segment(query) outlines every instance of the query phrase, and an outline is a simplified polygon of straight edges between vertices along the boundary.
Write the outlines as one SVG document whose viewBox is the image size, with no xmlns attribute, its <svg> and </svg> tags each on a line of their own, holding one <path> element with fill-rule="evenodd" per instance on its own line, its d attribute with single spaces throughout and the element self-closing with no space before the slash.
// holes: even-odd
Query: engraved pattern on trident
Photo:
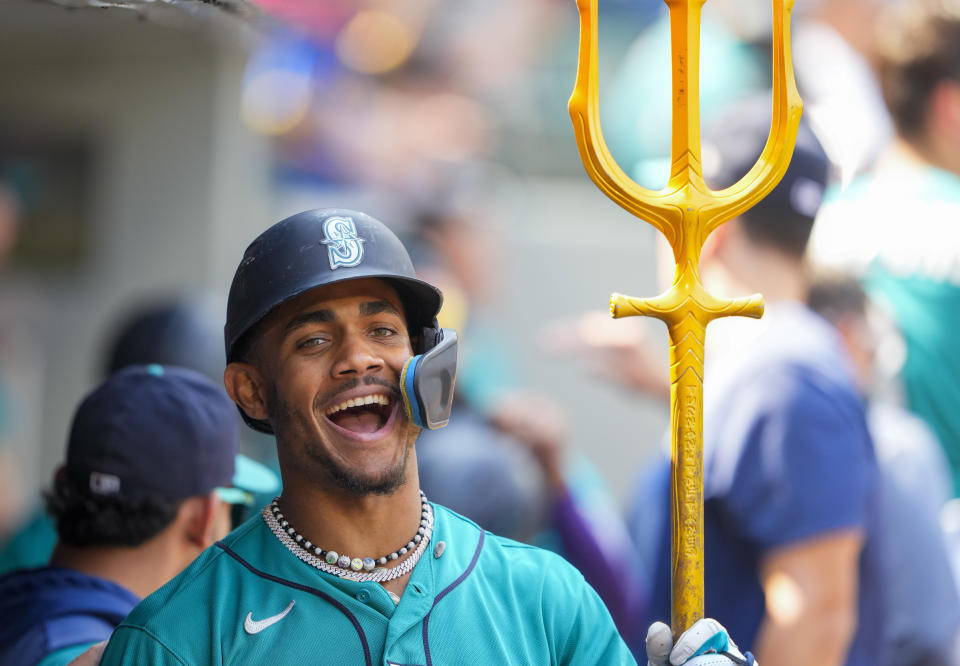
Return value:
<svg viewBox="0 0 960 666">
<path fill-rule="evenodd" d="M 699 259 L 705 240 L 714 229 L 750 208 L 774 188 L 789 166 L 803 107 L 795 85 L 789 41 L 789 18 L 794 0 L 773 0 L 772 130 L 757 163 L 735 185 L 713 192 L 703 181 L 701 159 L 699 79 L 700 20 L 704 0 L 665 0 L 670 12 L 672 64 L 672 146 L 670 178 L 665 188 L 655 192 L 638 186 L 617 165 L 606 146 L 600 126 L 597 75 L 597 0 L 577 0 L 580 23 L 580 45 L 577 78 L 569 107 L 582 162 L 594 183 L 621 207 L 657 228 L 672 246 L 676 266 L 673 286 L 661 295 L 646 300 L 613 293 L 609 305 L 613 318 L 641 315 L 654 317 L 666 323 L 670 339 L 671 419 L 672 630 L 677 636 L 703 616 L 703 528 L 702 411 L 705 326 L 716 318 L 737 315 L 759 318 L 764 310 L 761 295 L 726 301 L 707 293 L 699 277 Z"/>
</svg>

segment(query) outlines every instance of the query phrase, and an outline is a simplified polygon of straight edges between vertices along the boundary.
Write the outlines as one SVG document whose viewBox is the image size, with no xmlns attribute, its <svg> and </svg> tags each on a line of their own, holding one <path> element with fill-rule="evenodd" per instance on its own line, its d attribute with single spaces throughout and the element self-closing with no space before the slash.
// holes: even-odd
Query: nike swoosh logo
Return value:
<svg viewBox="0 0 960 666">
<path fill-rule="evenodd" d="M 275 615 L 259 620 L 252 620 L 252 612 L 249 611 L 244 621 L 244 630 L 251 635 L 259 633 L 265 629 L 283 619 L 293 608 L 295 601 L 292 600 L 286 608 L 281 612 Z"/>
</svg>

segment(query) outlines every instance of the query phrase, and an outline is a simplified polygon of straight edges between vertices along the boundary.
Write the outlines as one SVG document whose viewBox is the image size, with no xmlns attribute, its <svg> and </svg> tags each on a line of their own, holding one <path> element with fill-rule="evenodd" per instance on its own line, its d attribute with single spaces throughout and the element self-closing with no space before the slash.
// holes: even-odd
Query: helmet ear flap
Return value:
<svg viewBox="0 0 960 666">
<path fill-rule="evenodd" d="M 437 319 L 435 318 L 430 326 L 421 328 L 419 335 L 415 338 L 413 347 L 416 354 L 425 354 L 435 347 L 443 338 L 443 330 L 439 326 Z"/>
<path fill-rule="evenodd" d="M 429 348 L 407 360 L 401 373 L 400 386 L 408 419 L 420 428 L 435 429 L 445 426 L 448 422 L 452 406 L 458 356 L 458 340 L 456 332 L 451 329 L 424 328 L 419 347 L 424 347 L 429 342 Z"/>
</svg>

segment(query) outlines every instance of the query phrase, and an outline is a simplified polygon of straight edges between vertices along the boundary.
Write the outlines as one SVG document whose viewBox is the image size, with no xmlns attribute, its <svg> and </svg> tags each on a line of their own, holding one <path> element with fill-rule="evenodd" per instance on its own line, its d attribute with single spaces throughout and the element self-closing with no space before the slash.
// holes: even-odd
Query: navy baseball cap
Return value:
<svg viewBox="0 0 960 666">
<path fill-rule="evenodd" d="M 110 375 L 127 366 L 151 363 L 188 368 L 199 371 L 217 383 L 221 382 L 225 361 L 222 344 L 222 332 L 219 315 L 219 307 L 214 307 L 211 296 L 194 294 L 188 297 L 173 296 L 162 300 L 142 302 L 122 319 L 122 324 L 115 329 L 106 356 L 104 365 L 105 375 Z"/>
<path fill-rule="evenodd" d="M 809 124 L 801 120 L 795 146 L 789 166 L 780 182 L 767 196 L 742 215 L 755 237 L 767 237 L 779 244 L 800 250 L 805 246 L 831 176 L 829 159 Z M 705 133 L 703 154 L 704 174 L 711 186 L 718 189 L 733 185 L 755 164 L 767 140 L 771 122 L 771 104 L 768 95 L 759 95 L 742 100 Z"/>
<path fill-rule="evenodd" d="M 156 497 L 175 500 L 207 494 L 217 488 L 230 486 L 234 481 L 239 425 L 234 405 L 222 389 L 200 373 L 183 368 L 152 364 L 127 367 L 112 375 L 82 401 L 75 414 L 69 437 L 64 472 L 73 483 L 95 494 L 134 500 L 146 497 Z"/>
</svg>

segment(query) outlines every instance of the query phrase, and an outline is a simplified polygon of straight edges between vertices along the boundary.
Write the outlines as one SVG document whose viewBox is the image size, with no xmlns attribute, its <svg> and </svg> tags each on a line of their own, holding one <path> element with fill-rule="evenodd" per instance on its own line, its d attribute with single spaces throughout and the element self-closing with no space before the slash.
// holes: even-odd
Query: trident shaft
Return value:
<svg viewBox="0 0 960 666">
<path fill-rule="evenodd" d="M 671 173 L 667 186 L 655 192 L 638 186 L 617 166 L 604 141 L 600 125 L 597 77 L 597 9 L 595 0 L 577 0 L 580 22 L 580 45 L 577 78 L 569 106 L 581 159 L 592 181 L 617 204 L 661 231 L 672 248 L 676 266 L 673 284 L 664 294 L 647 299 L 612 294 L 609 307 L 613 318 L 643 315 L 658 318 L 667 324 L 670 344 L 671 420 L 672 629 L 677 636 L 703 616 L 703 481 L 702 424 L 704 347 L 706 324 L 717 318 L 736 315 L 760 318 L 764 308 L 760 294 L 733 300 L 720 300 L 707 292 L 699 279 L 699 261 L 704 242 L 717 227 L 749 209 L 774 188 L 789 166 L 803 107 L 795 86 L 789 41 L 789 17 L 794 0 L 773 0 L 773 51 L 772 120 L 769 138 L 756 164 L 735 185 L 713 192 L 703 181 L 701 162 L 699 78 L 700 21 L 704 0 L 665 0 L 670 12 L 673 92 Z"/>
</svg>

